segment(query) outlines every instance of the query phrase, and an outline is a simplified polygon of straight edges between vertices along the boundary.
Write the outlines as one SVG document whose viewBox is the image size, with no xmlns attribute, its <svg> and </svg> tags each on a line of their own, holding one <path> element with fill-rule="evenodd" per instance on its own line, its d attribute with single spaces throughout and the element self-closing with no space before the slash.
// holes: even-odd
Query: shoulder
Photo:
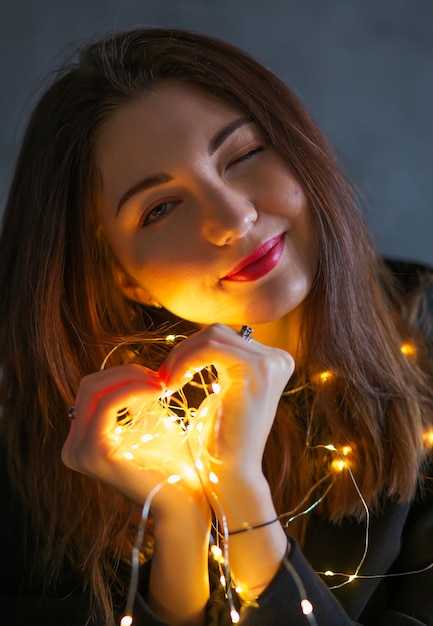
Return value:
<svg viewBox="0 0 433 626">
<path fill-rule="evenodd" d="M 394 285 L 398 293 L 403 316 L 414 330 L 419 333 L 431 344 L 433 343 L 433 267 L 425 264 L 397 259 L 385 258 L 384 261 L 386 266 L 391 273 L 394 279 Z M 433 345 L 431 345 L 431 349 L 430 354 L 433 355 Z"/>
<path fill-rule="evenodd" d="M 404 571 L 412 571 L 417 570 L 429 572 L 429 579 L 433 584 L 433 466 L 432 462 L 425 475 L 416 497 L 413 502 L 410 508 L 408 517 L 403 531 L 401 553 L 398 561 L 400 568 Z"/>
<path fill-rule="evenodd" d="M 409 292 L 419 287 L 419 285 L 425 282 L 431 282 L 427 279 L 433 279 L 433 267 L 422 263 L 393 258 L 384 258 L 384 262 L 394 275 L 404 291 Z"/>
</svg>

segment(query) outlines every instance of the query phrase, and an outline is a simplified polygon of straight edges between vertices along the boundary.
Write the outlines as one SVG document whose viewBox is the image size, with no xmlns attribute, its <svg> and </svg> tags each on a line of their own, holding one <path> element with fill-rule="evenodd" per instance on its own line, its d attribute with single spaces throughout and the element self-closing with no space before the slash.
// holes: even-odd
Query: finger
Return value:
<svg viewBox="0 0 433 626">
<path fill-rule="evenodd" d="M 110 368 L 89 374 L 81 379 L 74 404 L 79 405 L 83 393 L 104 394 L 126 382 L 133 381 L 153 382 L 158 385 L 161 381 L 158 373 L 143 366 L 135 364 L 128 364 Z"/>
<path fill-rule="evenodd" d="M 189 374 L 208 366 L 213 365 L 219 351 L 228 354 L 238 355 L 246 349 L 246 342 L 232 329 L 220 324 L 216 324 L 196 333 L 178 345 L 171 351 L 159 370 L 159 374 L 162 380 L 184 384 L 184 379 L 189 378 Z M 250 345 L 247 353 L 252 354 L 258 348 Z"/>
<path fill-rule="evenodd" d="M 80 401 L 76 406 L 76 414 L 71 426 L 62 457 L 66 465 L 70 467 L 83 467 L 87 465 L 87 458 L 91 465 L 91 457 L 97 455 L 108 456 L 114 445 L 111 436 L 117 426 L 117 418 L 120 411 L 134 404 L 135 411 L 145 404 L 152 405 L 162 394 L 162 385 L 151 380 L 129 380 L 120 382 L 115 388 L 112 384 L 108 392 L 106 386 L 98 386 L 97 393 L 94 393 L 94 383 L 90 386 L 83 385 Z"/>
<path fill-rule="evenodd" d="M 189 338 L 173 349 L 160 369 L 158 373 L 168 388 L 173 389 L 184 384 L 190 373 L 207 366 L 214 365 L 217 369 L 220 380 L 229 379 L 232 384 L 244 384 L 267 371 L 271 372 L 276 382 L 281 380 L 285 384 L 294 370 L 294 362 L 292 357 L 285 351 L 275 348 L 270 348 L 257 342 L 247 342 L 234 330 L 219 324 L 215 324 Z"/>
</svg>

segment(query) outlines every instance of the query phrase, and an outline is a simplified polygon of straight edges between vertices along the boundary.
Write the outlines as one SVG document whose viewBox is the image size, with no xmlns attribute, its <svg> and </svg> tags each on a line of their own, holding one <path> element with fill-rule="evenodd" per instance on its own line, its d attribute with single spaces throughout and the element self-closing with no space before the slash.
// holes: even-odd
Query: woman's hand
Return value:
<svg viewBox="0 0 433 626">
<path fill-rule="evenodd" d="M 204 465 L 201 475 L 207 495 L 224 529 L 231 531 L 243 529 L 244 525 L 261 526 L 254 530 L 237 533 L 229 538 L 230 569 L 244 599 L 252 599 L 259 595 L 274 577 L 288 548 L 286 535 L 277 518 L 269 486 L 262 472 L 262 461 L 265 445 L 274 420 L 278 404 L 286 383 L 294 369 L 294 361 L 287 352 L 262 345 L 254 341 L 247 342 L 234 330 L 218 324 L 204 329 L 174 348 L 160 370 L 160 375 L 168 388 L 175 389 L 181 385 L 187 373 L 212 364 L 217 369 L 221 390 L 218 409 L 203 418 L 202 436 L 211 458 L 208 465 Z"/>
<path fill-rule="evenodd" d="M 179 567 L 190 569 L 187 579 L 201 581 L 200 608 L 205 600 L 207 586 L 206 567 L 206 532 L 202 533 L 203 527 L 209 527 L 210 510 L 207 497 L 221 520 L 223 516 L 231 531 L 246 522 L 254 526 L 275 519 L 276 515 L 268 485 L 262 473 L 262 457 L 282 391 L 294 368 L 294 362 L 289 353 L 254 342 L 247 342 L 233 329 L 217 324 L 196 333 L 173 349 L 158 374 L 135 364 L 115 367 L 84 377 L 80 384 L 75 403 L 76 414 L 62 452 L 63 462 L 72 469 L 107 482 L 138 502 L 144 502 L 151 492 L 172 473 L 185 477 L 185 468 L 189 468 L 192 477 L 176 485 L 164 485 L 152 502 L 158 550 L 152 568 L 151 597 L 160 614 L 169 589 L 177 612 L 184 596 L 184 586 L 180 588 L 179 598 L 173 594 L 177 584 L 172 577 L 173 544 L 180 555 L 179 545 L 185 545 L 184 556 L 179 556 Z M 210 365 L 216 366 L 221 387 L 217 408 L 204 419 L 200 438 L 210 455 L 209 466 L 199 473 L 202 484 L 197 478 L 191 443 L 184 445 L 188 434 L 176 424 L 171 426 L 179 429 L 179 439 L 173 439 L 173 431 L 157 419 L 153 425 L 154 445 L 141 449 L 139 466 L 125 456 L 115 437 L 119 412 L 139 405 L 150 406 L 163 397 L 167 389 L 176 390 L 184 386 L 190 373 Z M 277 571 L 287 547 L 285 533 L 278 523 L 253 531 L 235 535 L 230 543 L 230 563 L 237 578 L 253 596 L 266 586 Z M 181 540 L 179 533 L 186 526 L 191 529 L 191 534 Z"/>
<path fill-rule="evenodd" d="M 182 475 L 192 464 L 190 452 L 184 441 L 185 431 L 175 422 L 166 421 L 163 408 L 158 401 L 164 394 L 165 388 L 158 374 L 138 365 L 123 365 L 83 377 L 75 401 L 76 412 L 62 454 L 63 462 L 70 468 L 108 483 L 142 504 L 153 494 L 151 505 L 155 522 L 154 533 L 155 545 L 147 601 L 154 612 L 172 624 L 203 624 L 206 603 L 209 596 L 207 565 L 210 522 L 210 508 L 201 485 L 193 471 L 188 482 L 173 484 L 166 481 L 169 476 Z M 125 454 L 125 442 L 118 434 L 118 414 L 128 408 L 134 424 L 134 409 L 141 411 L 147 431 L 146 444 L 140 447 L 139 463 Z M 127 424 L 122 430 L 128 433 Z M 153 439 L 148 441 L 151 430 Z"/>
<path fill-rule="evenodd" d="M 80 383 L 75 402 L 75 417 L 71 422 L 70 432 L 62 450 L 62 460 L 70 468 L 108 483 L 138 502 L 143 503 L 158 485 L 162 486 L 151 503 L 154 515 L 178 515 L 182 504 L 191 508 L 191 500 L 208 514 L 208 506 L 200 483 L 193 471 L 189 472 L 189 481 L 173 485 L 166 482 L 168 477 L 185 474 L 185 469 L 193 466 L 188 446 L 184 444 L 185 433 L 177 423 L 166 421 L 159 400 L 164 394 L 164 385 L 157 373 L 138 365 L 125 365 L 107 369 L 84 377 Z M 128 408 L 134 419 L 134 409 L 141 410 L 153 439 L 141 447 L 135 460 L 131 460 L 131 454 L 125 451 L 124 442 L 119 435 L 118 415 Z M 156 411 L 146 413 L 146 407 L 156 407 Z M 129 433 L 127 426 L 123 432 Z"/>
<path fill-rule="evenodd" d="M 266 346 L 254 341 L 247 342 L 235 330 L 219 324 L 215 324 L 197 333 L 177 346 L 170 352 L 159 373 L 167 388 L 175 389 L 185 383 L 185 379 L 189 372 L 211 365 L 215 366 L 221 388 L 219 409 L 214 416 L 212 424 L 205 424 L 206 447 L 211 455 L 219 461 L 224 467 L 243 476 L 247 472 L 261 472 L 261 464 L 266 441 L 273 423 L 279 401 L 284 388 L 294 369 L 294 361 L 288 353 L 279 349 Z"/>
<path fill-rule="evenodd" d="M 222 481 L 226 477 L 228 486 L 235 488 L 237 483 L 258 481 L 262 477 L 261 468 L 264 449 L 282 391 L 294 368 L 293 358 L 284 351 L 254 342 L 247 342 L 234 330 L 216 323 L 184 341 L 173 349 L 158 373 L 137 365 L 118 366 L 83 377 L 75 400 L 76 414 L 62 452 L 63 461 L 71 468 L 109 483 L 137 501 L 143 502 L 155 486 L 169 476 L 178 474 L 182 479 L 182 485 L 200 500 L 203 496 L 191 453 L 193 439 L 177 424 L 159 418 L 151 412 L 146 418 L 154 439 L 141 446 L 135 460 L 122 448 L 116 435 L 118 414 L 127 407 L 134 417 L 134 408 L 144 405 L 143 413 L 163 396 L 166 389 L 179 389 L 184 385 L 190 372 L 211 365 L 216 367 L 221 388 L 217 409 L 205 421 L 201 439 L 215 464 L 213 468 Z M 206 475 L 200 478 L 206 483 Z"/>
</svg>

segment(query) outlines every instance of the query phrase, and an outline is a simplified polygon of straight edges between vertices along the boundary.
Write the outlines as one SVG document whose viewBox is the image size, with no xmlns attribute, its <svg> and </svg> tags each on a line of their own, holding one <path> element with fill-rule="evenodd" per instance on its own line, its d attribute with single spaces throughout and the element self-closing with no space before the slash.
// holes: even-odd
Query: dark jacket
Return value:
<svg viewBox="0 0 433 626">
<path fill-rule="evenodd" d="M 351 575 L 361 559 L 365 545 L 366 531 L 365 525 L 348 520 L 337 526 L 317 519 L 310 520 L 303 553 L 292 539 L 290 562 L 305 587 L 307 597 L 313 605 L 316 622 L 320 626 L 343 626 L 356 623 L 366 626 L 433 626 L 433 478 L 427 480 L 423 497 L 419 494 L 415 502 L 406 505 L 387 502 L 381 515 L 371 519 L 367 556 L 358 579 L 330 592 L 326 585 L 332 586 L 347 581 L 347 576 L 329 577 L 315 573 L 330 570 Z M 88 597 L 82 590 L 78 576 L 65 569 L 55 591 L 43 599 L 38 581 L 23 583 L 27 578 L 29 565 L 24 556 L 22 526 L 18 504 L 12 505 L 3 473 L 1 486 L 2 502 L 0 528 L 0 551 L 2 566 L 0 573 L 0 607 L 1 623 L 13 626 L 84 626 L 88 609 Z M 283 568 L 274 579 L 259 599 L 259 607 L 247 609 L 242 615 L 241 623 L 245 626 L 307 626 L 312 623 L 301 613 L 299 591 L 290 572 Z M 207 625 L 212 626 L 227 626 L 231 624 L 227 603 L 217 587 L 209 601 Z M 142 571 L 141 594 L 137 599 L 133 626 L 166 626 L 147 607 L 143 599 L 149 566 Z M 96 619 L 89 623 L 93 626 L 106 626 Z M 414 573 L 426 568 L 422 573 Z"/>
</svg>

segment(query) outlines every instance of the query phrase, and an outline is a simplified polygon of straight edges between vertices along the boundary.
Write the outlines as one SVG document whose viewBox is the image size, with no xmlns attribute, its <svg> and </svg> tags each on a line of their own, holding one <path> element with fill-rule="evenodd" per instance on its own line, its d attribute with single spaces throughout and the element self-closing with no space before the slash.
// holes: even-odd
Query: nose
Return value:
<svg viewBox="0 0 433 626">
<path fill-rule="evenodd" d="M 206 209 L 203 221 L 203 233 L 208 240 L 215 245 L 220 246 L 227 245 L 245 236 L 256 221 L 258 216 L 257 211 L 252 201 L 243 194 L 231 189 L 225 189 L 223 190 L 214 190 L 205 203 Z"/>
</svg>

